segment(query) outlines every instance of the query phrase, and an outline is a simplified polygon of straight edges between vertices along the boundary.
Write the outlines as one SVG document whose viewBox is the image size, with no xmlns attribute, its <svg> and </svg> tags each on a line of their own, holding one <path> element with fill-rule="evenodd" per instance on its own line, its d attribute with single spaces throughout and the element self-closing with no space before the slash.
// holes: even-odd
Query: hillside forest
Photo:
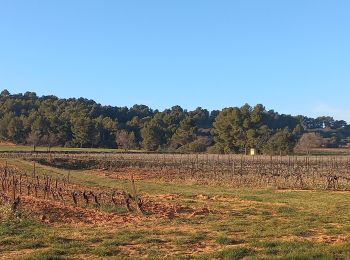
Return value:
<svg viewBox="0 0 350 260">
<path fill-rule="evenodd" d="M 12 94 L 6 89 L 0 93 L 0 139 L 4 141 L 35 146 L 41 145 L 46 146 L 117 148 L 128 150 L 141 149 L 148 151 L 171 152 L 245 153 L 253 147 L 260 154 L 290 154 L 297 151 L 308 152 L 310 148 L 323 147 L 345 147 L 350 141 L 350 126 L 344 120 L 336 120 L 328 116 L 313 118 L 301 115 L 296 116 L 281 114 L 272 110 L 267 110 L 261 103 L 254 106 L 246 104 L 240 107 L 230 107 L 219 110 L 209 111 L 200 107 L 190 112 L 177 105 L 163 111 L 154 110 L 145 105 L 135 105 L 129 108 L 101 105 L 94 101 L 83 98 L 74 98 L 64 99 L 53 96 L 39 96 L 34 92 Z"/>
</svg>

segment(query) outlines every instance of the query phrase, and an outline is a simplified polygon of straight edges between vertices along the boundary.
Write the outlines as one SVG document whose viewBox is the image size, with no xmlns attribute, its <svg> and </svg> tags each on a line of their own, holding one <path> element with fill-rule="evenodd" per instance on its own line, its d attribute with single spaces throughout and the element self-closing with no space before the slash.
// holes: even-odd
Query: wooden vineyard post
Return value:
<svg viewBox="0 0 350 260">
<path fill-rule="evenodd" d="M 36 163 L 34 160 L 33 167 L 33 177 L 37 176 L 36 175 Z"/>
<path fill-rule="evenodd" d="M 132 172 L 131 178 L 132 186 L 133 198 L 136 204 L 136 207 L 138 211 L 139 212 L 143 214 L 144 214 L 144 211 L 142 207 L 143 203 L 142 199 L 137 195 L 137 193 L 134 177 L 133 173 Z"/>
<path fill-rule="evenodd" d="M 37 199 L 38 195 L 38 185 L 34 185 L 35 196 Z"/>
<path fill-rule="evenodd" d="M 5 178 L 7 178 L 8 168 L 7 162 L 6 160 L 5 166 L 5 170 L 4 175 L 5 173 Z"/>
<path fill-rule="evenodd" d="M 131 175 L 131 179 L 132 189 L 133 197 L 136 197 L 137 195 L 135 183 L 134 178 L 133 172 Z"/>
<path fill-rule="evenodd" d="M 22 194 L 22 174 L 20 174 L 19 179 L 19 192 L 21 196 Z"/>
<path fill-rule="evenodd" d="M 13 175 L 12 180 L 13 195 L 13 203 L 15 201 L 16 197 L 16 191 L 17 181 L 15 177 L 15 175 Z"/>
<path fill-rule="evenodd" d="M 235 165 L 234 160 L 232 160 L 231 169 L 231 183 L 233 181 L 235 173 Z"/>
</svg>

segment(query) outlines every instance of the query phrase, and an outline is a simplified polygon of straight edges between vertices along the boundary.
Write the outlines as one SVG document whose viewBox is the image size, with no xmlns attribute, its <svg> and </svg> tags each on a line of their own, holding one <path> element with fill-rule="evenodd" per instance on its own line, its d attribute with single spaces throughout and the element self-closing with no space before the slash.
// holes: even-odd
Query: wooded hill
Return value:
<svg viewBox="0 0 350 260">
<path fill-rule="evenodd" d="M 148 151 L 201 152 L 240 153 L 254 147 L 259 153 L 270 154 L 285 154 L 292 153 L 295 146 L 303 134 L 313 132 L 318 133 L 323 142 L 317 142 L 317 146 L 337 147 L 346 145 L 350 140 L 350 126 L 343 120 L 338 121 L 326 116 L 317 118 L 311 118 L 299 115 L 295 116 L 280 114 L 272 110 L 266 110 L 263 105 L 258 104 L 253 107 L 246 104 L 241 107 L 231 107 L 220 110 L 209 111 L 200 107 L 192 111 L 188 111 L 178 106 L 162 111 L 154 110 L 144 105 L 135 105 L 131 108 L 123 107 L 104 106 L 93 101 L 83 98 L 77 98 L 61 99 L 54 96 L 43 96 L 39 97 L 33 92 L 10 94 L 8 90 L 3 90 L 0 95 L 0 140 L 21 144 L 75 147 L 90 147 L 136 149 L 143 149 Z"/>
</svg>

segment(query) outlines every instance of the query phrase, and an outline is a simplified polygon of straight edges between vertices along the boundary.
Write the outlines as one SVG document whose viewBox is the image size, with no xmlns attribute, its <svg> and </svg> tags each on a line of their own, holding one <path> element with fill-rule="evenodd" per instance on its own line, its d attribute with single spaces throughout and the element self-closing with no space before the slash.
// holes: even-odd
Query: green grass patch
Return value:
<svg viewBox="0 0 350 260">
<path fill-rule="evenodd" d="M 255 251 L 252 249 L 245 247 L 240 247 L 236 248 L 228 248 L 218 252 L 213 255 L 214 257 L 218 257 L 219 259 L 230 260 L 242 259 L 249 256 L 253 255 Z"/>
<path fill-rule="evenodd" d="M 220 236 L 216 239 L 216 241 L 217 243 L 221 245 L 234 245 L 241 244 L 245 241 L 239 239 L 235 239 L 231 237 L 224 235 Z"/>
<path fill-rule="evenodd" d="M 306 241 L 266 241 L 257 243 L 256 245 L 262 248 L 262 254 L 265 256 L 260 258 L 269 259 L 277 259 L 281 258 L 288 259 L 347 259 L 348 256 L 350 256 L 350 243 L 342 244 L 331 245 Z"/>
<path fill-rule="evenodd" d="M 126 151 L 123 149 L 98 148 L 86 148 L 56 147 L 52 147 L 50 152 L 61 152 L 82 153 L 122 153 Z M 19 145 L 0 145 L 0 152 L 32 152 L 34 151 L 33 146 Z M 36 152 L 48 152 L 48 147 L 42 146 L 37 146 L 35 149 Z M 139 153 L 146 152 L 143 150 L 129 150 L 126 152 Z"/>
<path fill-rule="evenodd" d="M 176 239 L 176 241 L 175 241 L 177 245 L 181 246 L 198 243 L 199 242 L 204 240 L 208 238 L 208 234 L 205 232 L 198 232 L 191 234 L 187 236 Z"/>
<path fill-rule="evenodd" d="M 19 259 L 26 260 L 48 260 L 65 259 L 67 254 L 67 251 L 63 249 L 48 249 L 46 250 L 38 251 L 30 254 L 24 257 L 22 257 Z"/>
</svg>

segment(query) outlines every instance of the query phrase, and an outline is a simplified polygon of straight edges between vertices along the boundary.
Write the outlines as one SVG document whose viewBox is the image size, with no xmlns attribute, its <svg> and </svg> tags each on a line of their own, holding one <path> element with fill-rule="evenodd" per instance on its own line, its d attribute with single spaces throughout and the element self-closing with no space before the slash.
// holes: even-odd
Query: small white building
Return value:
<svg viewBox="0 0 350 260">
<path fill-rule="evenodd" d="M 256 154 L 256 149 L 255 148 L 251 148 L 250 150 L 250 154 L 251 156 L 255 156 Z"/>
</svg>

